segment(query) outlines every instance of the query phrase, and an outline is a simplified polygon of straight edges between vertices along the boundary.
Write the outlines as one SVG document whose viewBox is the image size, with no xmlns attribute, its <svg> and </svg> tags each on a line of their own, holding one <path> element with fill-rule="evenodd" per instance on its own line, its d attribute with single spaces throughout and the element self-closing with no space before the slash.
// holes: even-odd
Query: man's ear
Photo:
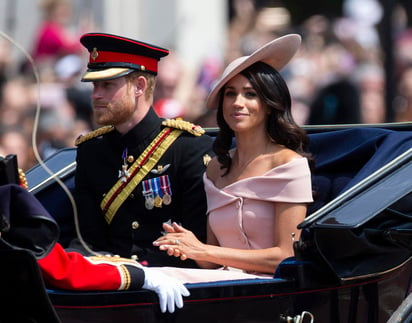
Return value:
<svg viewBox="0 0 412 323">
<path fill-rule="evenodd" d="M 147 86 L 147 80 L 144 76 L 140 76 L 135 79 L 135 94 L 138 96 L 142 95 L 146 90 Z"/>
</svg>

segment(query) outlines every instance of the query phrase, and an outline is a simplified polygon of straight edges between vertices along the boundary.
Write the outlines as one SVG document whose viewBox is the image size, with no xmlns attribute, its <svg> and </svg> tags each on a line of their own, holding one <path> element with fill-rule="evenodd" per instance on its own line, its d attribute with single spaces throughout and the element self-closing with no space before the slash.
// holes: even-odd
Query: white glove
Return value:
<svg viewBox="0 0 412 323">
<path fill-rule="evenodd" d="M 166 307 L 170 313 L 173 313 L 175 309 L 175 304 L 177 308 L 183 308 L 183 296 L 189 296 L 190 294 L 185 285 L 175 278 L 166 276 L 163 272 L 154 268 L 143 267 L 145 278 L 143 288 L 151 290 L 157 293 L 159 300 L 161 311 L 162 313 L 166 313 Z"/>
</svg>

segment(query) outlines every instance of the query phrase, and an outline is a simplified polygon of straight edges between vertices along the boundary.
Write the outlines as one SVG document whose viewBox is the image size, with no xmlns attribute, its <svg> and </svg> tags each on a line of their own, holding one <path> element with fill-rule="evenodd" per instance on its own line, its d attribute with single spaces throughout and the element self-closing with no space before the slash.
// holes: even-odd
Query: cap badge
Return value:
<svg viewBox="0 0 412 323">
<path fill-rule="evenodd" d="M 91 58 L 94 60 L 96 60 L 96 59 L 99 55 L 97 51 L 97 49 L 98 48 L 94 47 L 91 54 Z"/>
</svg>

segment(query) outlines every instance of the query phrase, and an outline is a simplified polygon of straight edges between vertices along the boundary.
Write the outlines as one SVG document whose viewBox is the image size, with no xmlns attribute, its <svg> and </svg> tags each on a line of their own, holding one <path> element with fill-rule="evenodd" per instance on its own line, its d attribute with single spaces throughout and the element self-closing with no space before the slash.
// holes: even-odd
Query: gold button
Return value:
<svg viewBox="0 0 412 323">
<path fill-rule="evenodd" d="M 140 225 L 138 221 L 133 221 L 132 224 L 132 229 L 138 229 Z"/>
</svg>

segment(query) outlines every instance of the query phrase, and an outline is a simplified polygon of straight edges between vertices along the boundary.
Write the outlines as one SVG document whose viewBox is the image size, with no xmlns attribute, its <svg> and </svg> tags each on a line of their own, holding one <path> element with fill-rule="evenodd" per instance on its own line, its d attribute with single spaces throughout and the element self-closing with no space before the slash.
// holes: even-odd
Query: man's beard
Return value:
<svg viewBox="0 0 412 323">
<path fill-rule="evenodd" d="M 114 103 L 108 103 L 104 109 L 100 109 L 98 110 L 94 109 L 93 112 L 95 122 L 100 125 L 111 125 L 115 126 L 119 124 L 123 123 L 129 120 L 133 114 L 134 110 L 134 104 L 129 100 L 125 99 Z"/>
</svg>

